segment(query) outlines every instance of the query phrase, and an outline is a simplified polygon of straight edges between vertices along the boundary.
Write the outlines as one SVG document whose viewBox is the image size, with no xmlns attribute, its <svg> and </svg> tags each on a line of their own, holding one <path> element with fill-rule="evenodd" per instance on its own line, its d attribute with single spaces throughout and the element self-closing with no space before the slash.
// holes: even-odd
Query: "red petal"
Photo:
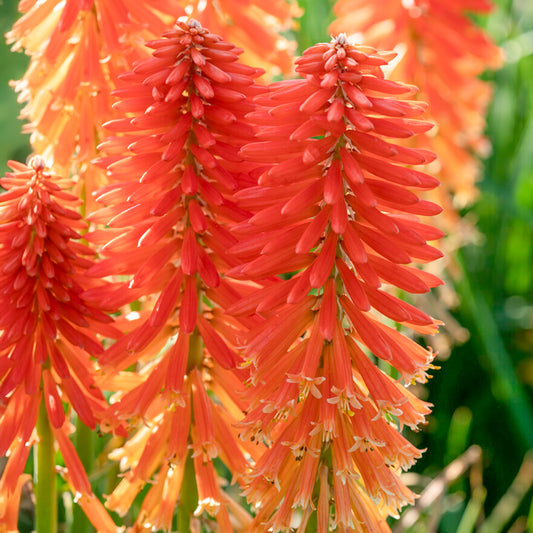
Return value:
<svg viewBox="0 0 533 533">
<path fill-rule="evenodd" d="M 194 274 L 197 270 L 197 248 L 196 235 L 193 229 L 190 226 L 185 229 L 181 253 L 181 266 L 184 273 L 190 276 Z"/>
<path fill-rule="evenodd" d="M 65 428 L 52 428 L 55 437 L 58 443 L 59 449 L 64 460 L 73 489 L 81 494 L 92 494 L 92 489 L 82 464 L 78 456 L 72 443 L 68 437 Z"/>
<path fill-rule="evenodd" d="M 326 203 L 331 205 L 334 204 L 342 199 L 344 195 L 340 161 L 336 159 L 334 159 L 324 178 L 324 199 Z"/>
<path fill-rule="evenodd" d="M 200 315 L 197 322 L 199 330 L 207 350 L 219 365 L 226 369 L 230 369 L 235 367 L 236 358 L 233 352 L 205 318 L 201 315 Z"/>
<path fill-rule="evenodd" d="M 48 369 L 43 370 L 44 396 L 44 400 L 49 419 L 53 427 L 58 428 L 62 426 L 65 420 L 65 415 L 62 403 L 59 397 L 56 385 Z"/>
<path fill-rule="evenodd" d="M 181 285 L 183 280 L 183 273 L 181 269 L 177 269 L 171 279 L 161 292 L 158 298 L 150 317 L 149 324 L 155 327 L 160 327 L 165 324 L 173 310 L 177 307 L 180 294 Z"/>
<path fill-rule="evenodd" d="M 190 336 L 181 332 L 180 332 L 173 346 L 171 347 L 166 356 L 169 360 L 167 372 L 165 379 L 166 388 L 176 393 L 182 392 L 183 385 L 188 361 L 189 351 Z"/>
<path fill-rule="evenodd" d="M 184 292 L 181 304 L 179 316 L 180 318 L 180 328 L 183 333 L 192 333 L 196 325 L 198 309 L 198 300 L 196 282 L 195 276 L 186 276 L 185 283 Z"/>
<path fill-rule="evenodd" d="M 325 286 L 320 308 L 319 317 L 319 326 L 322 336 L 325 340 L 332 341 L 337 321 L 337 306 L 336 283 L 334 279 L 330 278 L 327 281 Z"/>
<path fill-rule="evenodd" d="M 310 272 L 310 279 L 311 287 L 316 288 L 322 287 L 331 273 L 335 259 L 337 247 L 337 235 L 333 232 L 329 232 L 320 252 L 312 264 Z"/>
</svg>

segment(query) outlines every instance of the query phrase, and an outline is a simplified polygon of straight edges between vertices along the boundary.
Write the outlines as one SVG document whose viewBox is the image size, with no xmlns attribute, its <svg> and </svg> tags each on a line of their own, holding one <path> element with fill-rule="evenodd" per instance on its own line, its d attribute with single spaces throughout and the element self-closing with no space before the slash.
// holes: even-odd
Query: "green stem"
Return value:
<svg viewBox="0 0 533 533">
<path fill-rule="evenodd" d="M 190 520 L 192 515 L 198 504 L 198 496 L 194 466 L 192 456 L 189 454 L 186 460 L 180 499 L 178 505 L 178 533 L 186 533 L 190 532 Z"/>
<path fill-rule="evenodd" d="M 117 462 L 113 462 L 110 467 L 107 474 L 106 479 L 106 494 L 111 494 L 116 487 L 120 479 L 120 464 Z M 120 448 L 124 443 L 124 438 L 120 437 L 114 437 L 111 442 L 115 444 L 112 449 Z M 109 444 L 105 447 L 108 449 Z"/>
<path fill-rule="evenodd" d="M 485 487 L 476 487 L 470 499 L 467 504 L 459 524 L 457 527 L 457 533 L 471 533 L 473 532 L 479 517 L 483 508 L 487 492 Z"/>
<path fill-rule="evenodd" d="M 94 464 L 95 447 L 94 444 L 94 432 L 84 424 L 78 416 L 76 422 L 75 447 L 86 473 L 89 476 L 92 471 Z M 75 504 L 73 507 L 73 517 L 71 531 L 73 533 L 88 533 L 94 531 L 88 519 L 79 505 Z"/>
<path fill-rule="evenodd" d="M 529 510 L 529 512 L 527 520 L 527 533 L 533 533 L 533 499 L 532 499 Z"/>
<path fill-rule="evenodd" d="M 34 478 L 36 507 L 35 509 L 36 533 L 57 533 L 57 494 L 55 464 L 54 436 L 49 421 L 44 401 L 41 401 L 36 428 L 38 439 L 34 452 L 35 468 Z"/>
<path fill-rule="evenodd" d="M 330 38 L 327 32 L 327 26 L 333 19 L 333 15 L 331 10 L 332 2 L 317 2 L 314 0 L 298 0 L 299 5 L 303 10 L 303 14 L 299 21 L 299 29 L 297 36 L 300 53 L 311 46 L 318 42 L 329 42 Z"/>
</svg>

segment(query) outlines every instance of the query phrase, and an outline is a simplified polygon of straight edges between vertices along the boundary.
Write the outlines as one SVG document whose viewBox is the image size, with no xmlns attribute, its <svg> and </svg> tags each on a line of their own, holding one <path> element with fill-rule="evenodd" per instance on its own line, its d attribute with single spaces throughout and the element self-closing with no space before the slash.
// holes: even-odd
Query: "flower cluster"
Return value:
<svg viewBox="0 0 533 533">
<path fill-rule="evenodd" d="M 30 56 L 30 64 L 23 78 L 14 84 L 21 102 L 27 102 L 21 116 L 29 121 L 24 129 L 31 134 L 31 143 L 34 151 L 53 164 L 54 170 L 64 175 L 73 169 L 78 176 L 77 194 L 84 197 L 88 206 L 92 208 L 92 192 L 105 183 L 105 177 L 90 161 L 97 155 L 96 146 L 102 138 L 101 124 L 114 116 L 110 91 L 116 87 L 117 77 L 141 57 L 145 57 L 144 40 L 158 36 L 176 17 L 185 14 L 180 4 L 169 0 L 119 0 L 111 3 L 100 0 L 47 0 L 43 2 L 21 2 L 19 8 L 24 14 L 7 35 L 8 41 L 14 43 L 13 49 L 24 49 Z"/>
<path fill-rule="evenodd" d="M 414 381 L 424 382 L 433 355 L 396 330 L 394 322 L 422 334 L 434 333 L 438 324 L 427 315 L 386 291 L 388 284 L 412 293 L 422 293 L 441 283 L 438 278 L 407 265 L 413 261 L 428 262 L 442 254 L 426 243 L 443 235 L 417 218 L 440 213 L 440 207 L 417 196 L 417 192 L 434 189 L 438 180 L 410 167 L 429 163 L 436 157 L 429 151 L 391 144 L 387 138 L 405 138 L 427 131 L 432 125 L 419 119 L 425 106 L 395 96 L 412 93 L 412 88 L 383 78 L 382 70 L 391 56 L 348 43 L 343 33 L 328 43 L 310 47 L 298 61 L 296 71 L 305 78 L 271 84 L 268 93 L 255 98 L 259 108 L 248 117 L 256 125 L 258 141 L 245 146 L 241 152 L 249 159 L 265 164 L 256 186 L 237 193 L 239 205 L 255 214 L 233 230 L 242 239 L 231 250 L 245 261 L 227 273 L 245 281 L 277 276 L 275 281 L 244 298 L 229 311 L 239 315 L 257 312 L 264 320 L 250 331 L 244 352 L 252 366 L 251 408 L 243 423 L 243 437 L 263 438 L 270 445 L 254 468 L 254 475 L 246 493 L 260 508 L 255 520 L 258 530 L 287 530 L 299 506 L 304 522 L 316 511 L 319 531 L 328 532 L 330 524 L 355 531 L 362 522 L 371 531 L 388 531 L 384 518 L 414 498 L 398 478 L 398 470 L 408 468 L 420 454 L 398 431 L 404 424 L 416 429 L 429 411 L 428 405 L 417 399 L 405 388 Z M 400 380 L 394 380 L 374 362 L 374 356 L 396 369 Z M 297 272 L 283 281 L 279 276 Z"/>
<path fill-rule="evenodd" d="M 52 430 L 67 468 L 67 479 L 82 506 L 87 509 L 100 531 L 116 532 L 115 526 L 92 492 L 91 486 L 68 435 L 71 431 L 69 419 L 65 414 L 63 403 L 68 404 L 88 427 L 94 429 L 98 423 L 105 428 L 116 426 L 108 416 L 106 399 L 97 385 L 95 359 L 104 352 L 97 333 L 116 338 L 121 333 L 113 327 L 110 316 L 83 300 L 83 291 L 89 289 L 93 282 L 84 274 L 92 264 L 90 258 L 95 253 L 81 242 L 74 242 L 86 226 L 79 213 L 73 209 L 80 201 L 64 190 L 73 184 L 50 173 L 39 156 L 34 156 L 28 166 L 10 161 L 12 171 L 0 180 L 0 185 L 7 190 L 0 197 L 0 303 L 3 312 L 0 322 L 0 420 L 2 430 L 0 440 L 0 455 L 10 455 L 0 483 L 0 518 L 8 515 L 10 498 L 18 499 L 24 467 L 33 441 L 32 433 L 35 427 L 40 404 L 44 404 Z"/>
<path fill-rule="evenodd" d="M 296 63 L 298 78 L 261 85 L 262 67 L 290 71 L 290 45 L 272 29 L 288 27 L 295 5 L 281 1 L 219 2 L 48 0 L 20 3 L 24 14 L 9 36 L 31 54 L 30 68 L 18 86 L 33 131 L 32 145 L 47 157 L 34 156 L 27 165 L 11 162 L 12 171 L 0 183 L 8 191 L 0 195 L 0 303 L 6 311 L 0 321 L 0 455 L 10 456 L 0 482 L 0 529 L 14 530 L 24 467 L 37 423 L 48 424 L 65 462 L 63 475 L 98 532 L 115 532 L 117 527 L 94 492 L 71 440 L 71 410 L 91 429 L 99 428 L 125 438 L 108 456 L 120 464 L 121 476 L 106 498 L 106 507 L 121 516 L 130 513 L 131 530 L 192 531 L 390 531 L 385 519 L 415 498 L 399 477 L 422 453 L 401 434 L 404 425 L 416 430 L 430 411 L 430 405 L 416 397 L 408 386 L 426 381 L 434 354 L 413 340 L 415 336 L 435 334 L 440 323 L 410 303 L 411 295 L 424 294 L 442 281 L 414 264 L 431 263 L 443 254 L 430 244 L 444 235 L 426 221 L 442 209 L 424 197 L 440 183 L 422 169 L 437 156 L 417 144 L 434 125 L 422 118 L 427 105 L 413 98 L 416 88 L 384 77 L 395 54 L 353 44 L 342 34 L 308 49 Z M 245 506 L 239 487 L 253 508 Z"/>
<path fill-rule="evenodd" d="M 148 43 L 154 57 L 136 64 L 132 72 L 121 77 L 124 84 L 113 93 L 121 99 L 115 105 L 125 116 L 107 123 L 104 127 L 113 133 L 99 148 L 108 155 L 98 163 L 106 168 L 110 183 L 99 192 L 98 201 L 108 206 L 92 215 L 90 220 L 108 226 L 86 237 L 102 246 L 103 259 L 87 272 L 91 276 L 130 275 L 130 282 L 119 282 L 113 290 L 103 286 L 87 292 L 87 297 L 113 309 L 140 298 L 148 298 L 141 321 L 105 353 L 100 363 L 116 373 L 140 359 L 147 363 L 138 384 L 118 396 L 111 409 L 118 418 L 141 419 L 147 424 L 115 455 L 129 471 L 107 502 L 110 508 L 124 512 L 142 487 L 158 470 L 157 479 L 146 497 L 138 520 L 139 526 L 147 522 L 159 528 L 169 528 L 189 461 L 193 462 L 199 503 L 197 509 L 180 505 L 179 513 L 201 515 L 204 509 L 214 516 L 222 531 L 231 531 L 227 505 L 229 497 L 221 492 L 212 460 L 220 456 L 238 481 L 249 467 L 233 421 L 241 417 L 244 405 L 237 393 L 243 389 L 246 372 L 238 370 L 239 356 L 235 350 L 253 318 L 239 322 L 224 311 L 237 302 L 246 286 L 224 278 L 224 273 L 238 261 L 227 252 L 236 242 L 227 227 L 243 220 L 247 213 L 232 202 L 232 192 L 249 184 L 252 164 L 243 162 L 238 150 L 252 139 L 252 129 L 243 119 L 252 109 L 252 97 L 262 90 L 253 81 L 263 72 L 238 62 L 239 50 L 191 20 L 178 23 L 160 39 Z"/>
<path fill-rule="evenodd" d="M 116 88 L 118 75 L 132 68 L 135 61 L 147 56 L 145 41 L 156 38 L 180 16 L 190 13 L 214 31 L 247 50 L 251 61 L 274 72 L 290 72 L 295 45 L 279 35 L 278 30 L 288 29 L 299 12 L 294 4 L 280 0 L 267 2 L 258 0 L 245 6 L 232 1 L 218 2 L 216 9 L 212 2 L 200 2 L 161 0 L 119 0 L 111 3 L 100 0 L 48 0 L 41 2 L 21 2 L 19 8 L 24 13 L 7 36 L 14 50 L 23 49 L 31 56 L 29 68 L 22 79 L 14 84 L 21 102 L 27 102 L 21 116 L 29 121 L 24 130 L 31 134 L 31 143 L 34 151 L 53 164 L 54 170 L 62 174 L 73 170 L 77 175 L 78 186 L 77 195 L 83 196 L 89 212 L 94 208 L 92 193 L 106 183 L 105 176 L 91 162 L 97 155 L 96 147 L 105 135 L 100 126 L 118 115 L 112 108 L 111 91 Z M 265 16 L 270 24 L 263 24 Z"/>
</svg>

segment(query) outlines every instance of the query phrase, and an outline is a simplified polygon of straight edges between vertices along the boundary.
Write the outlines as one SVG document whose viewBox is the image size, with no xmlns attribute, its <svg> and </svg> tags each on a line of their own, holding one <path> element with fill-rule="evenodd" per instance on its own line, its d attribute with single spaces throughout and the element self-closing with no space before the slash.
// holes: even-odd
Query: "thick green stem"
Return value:
<svg viewBox="0 0 533 533">
<path fill-rule="evenodd" d="M 95 447 L 94 444 L 94 432 L 84 424 L 78 417 L 76 422 L 75 445 L 77 453 L 88 476 L 92 471 L 94 464 Z M 79 505 L 73 505 L 73 517 L 71 531 L 73 533 L 88 533 L 94 531 L 88 519 Z"/>
<path fill-rule="evenodd" d="M 178 505 L 178 533 L 186 533 L 190 532 L 190 520 L 192 515 L 198 504 L 198 496 L 194 466 L 190 453 L 186 460 L 180 498 Z"/>
<path fill-rule="evenodd" d="M 38 418 L 36 427 L 38 439 L 34 452 L 35 468 L 34 481 L 35 489 L 36 511 L 35 509 L 36 522 L 35 529 L 37 533 L 57 533 L 57 494 L 55 464 L 54 437 L 49 421 L 44 401 L 42 401 L 40 406 Z"/>
</svg>

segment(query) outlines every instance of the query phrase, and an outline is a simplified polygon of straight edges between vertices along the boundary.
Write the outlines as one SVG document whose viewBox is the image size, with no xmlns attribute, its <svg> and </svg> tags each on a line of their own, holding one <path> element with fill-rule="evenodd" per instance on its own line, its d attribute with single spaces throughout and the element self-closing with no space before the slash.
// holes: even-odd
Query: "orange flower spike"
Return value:
<svg viewBox="0 0 533 533">
<path fill-rule="evenodd" d="M 235 246 L 247 263 L 228 272 L 239 279 L 257 279 L 263 274 L 278 276 L 292 271 L 299 260 L 302 270 L 293 277 L 251 294 L 235 307 L 240 313 L 260 312 L 265 320 L 251 331 L 245 355 L 252 362 L 249 395 L 252 404 L 265 407 L 251 410 L 243 422 L 247 435 L 264 433 L 274 441 L 257 464 L 248 492 L 250 500 L 263 506 L 254 523 L 257 532 L 268 526 L 277 531 L 289 526 L 294 508 L 283 503 L 297 494 L 290 481 L 303 473 L 285 457 L 279 444 L 299 452 L 306 465 L 314 464 L 314 476 L 306 471 L 306 484 L 316 479 L 323 462 L 305 462 L 306 453 L 319 453 L 330 441 L 334 477 L 320 493 L 335 493 L 335 522 L 349 528 L 362 521 L 376 531 L 389 531 L 381 514 L 411 501 L 411 497 L 398 480 L 394 468 L 404 468 L 420 454 L 413 446 L 402 456 L 396 430 L 382 418 L 390 411 L 402 415 L 401 406 L 406 403 L 405 419 L 422 421 L 428 407 L 400 393 L 413 378 L 423 381 L 433 354 L 379 321 L 377 311 L 414 330 L 436 331 L 437 322 L 380 289 L 383 282 L 424 292 L 441 281 L 407 265 L 414 260 L 431 261 L 441 254 L 425 242 L 442 234 L 425 230 L 414 215 L 438 214 L 440 207 L 419 199 L 417 192 L 434 189 L 439 181 L 424 173 L 406 166 L 424 165 L 434 157 L 425 150 L 403 148 L 389 140 L 416 136 L 432 126 L 419 119 L 425 106 L 398 99 L 398 95 L 412 95 L 413 88 L 385 79 L 381 70 L 393 56 L 350 44 L 342 34 L 329 43 L 312 46 L 297 62 L 297 71 L 305 78 L 271 84 L 268 93 L 257 96 L 258 109 L 249 115 L 261 140 L 246 145 L 240 153 L 264 166 L 257 185 L 236 195 L 254 215 L 234 230 L 249 239 Z M 383 477 L 369 478 L 368 495 L 355 500 L 349 480 L 356 475 L 354 455 L 359 446 L 357 441 L 379 443 L 379 457 L 393 466 L 394 482 Z M 406 382 L 396 384 L 380 375 L 360 347 L 365 347 L 398 369 Z M 304 516 L 319 504 L 317 489 L 310 500 L 299 495 Z M 276 480 L 280 493 L 262 489 L 261 477 Z M 329 521 L 323 502 L 319 516 L 322 529 Z M 361 501 L 370 506 L 381 503 L 380 510 L 353 507 Z M 289 359 L 299 346 L 305 347 L 296 360 Z M 365 408 L 378 400 L 379 410 Z M 308 448 L 311 437 L 317 441 L 314 450 Z M 394 496 L 388 496 L 389 486 L 395 486 Z M 284 197 L 283 188 L 291 188 L 289 197 Z M 279 134 L 290 138 L 280 143 Z M 252 228 L 262 237 L 252 237 Z"/>
<path fill-rule="evenodd" d="M 192 448 L 199 500 L 197 514 L 214 513 L 220 530 L 229 531 L 231 521 L 224 505 L 226 498 L 212 460 L 219 456 L 237 479 L 243 479 L 248 470 L 248 446 L 240 441 L 231 426 L 242 417 L 243 402 L 240 397 L 248 372 L 236 369 L 239 359 L 236 354 L 248 327 L 259 323 L 258 317 L 237 319 L 224 312 L 252 287 L 226 278 L 226 272 L 239 262 L 228 250 L 238 241 L 227 229 L 243 220 L 249 212 L 234 205 L 233 194 L 252 180 L 248 173 L 256 166 L 239 157 L 240 147 L 254 135 L 244 116 L 255 108 L 251 98 L 263 91 L 254 81 L 262 72 L 238 62 L 240 50 L 204 29 L 196 20 L 179 21 L 159 39 L 147 43 L 153 50 L 153 57 L 135 64 L 133 71 L 121 77 L 124 85 L 114 93 L 120 98 L 116 106 L 125 116 L 105 124 L 111 134 L 100 147 L 106 155 L 97 163 L 106 169 L 111 183 L 99 192 L 99 201 L 106 206 L 90 216 L 92 221 L 112 227 L 87 237 L 103 245 L 103 260 L 88 273 L 96 277 L 119 273 L 131 277 L 131 281 L 118 284 L 111 296 L 93 291 L 90 296 L 105 303 L 150 298 L 156 303 L 103 357 L 104 361 L 122 369 L 139 359 L 148 362 L 140 382 L 120 395 L 112 410 L 119 418 L 143 419 L 146 424 L 158 428 L 158 439 L 147 438 L 142 428 L 115 456 L 127 470 L 125 478 L 109 498 L 108 506 L 123 511 L 123 495 L 131 502 L 151 477 L 155 483 L 144 497 L 136 528 L 168 524 L 172 506 L 179 503 L 184 464 Z M 188 484 L 195 481 L 185 472 Z M 166 468 L 168 461 L 177 468 Z M 103 232 L 110 237 L 106 244 Z M 138 448 L 147 450 L 141 455 Z"/>
<path fill-rule="evenodd" d="M 0 284 L 5 287 L 1 292 L 0 303 L 7 310 L 0 320 L 0 401 L 6 407 L 0 416 L 3 429 L 0 445 L 4 453 L 13 445 L 30 450 L 31 435 L 36 423 L 38 406 L 42 397 L 54 433 L 67 467 L 67 475 L 73 491 L 92 497 L 92 491 L 80 462 L 68 437 L 63 402 L 70 404 L 83 422 L 93 429 L 96 424 L 123 432 L 118 421 L 107 415 L 107 404 L 96 382 L 97 368 L 93 359 L 101 354 L 102 348 L 97 336 L 99 332 L 116 337 L 119 333 L 110 323 L 112 319 L 83 300 L 83 290 L 91 286 L 83 274 L 93 263 L 87 258 L 94 254 L 90 248 L 75 241 L 86 227 L 78 212 L 72 209 L 80 202 L 64 190 L 73 186 L 71 182 L 51 173 L 40 156 L 34 156 L 27 165 L 11 161 L 8 165 L 14 170 L 0 180 L 6 191 L 0 198 L 0 259 L 3 266 L 0 273 Z M 12 474 L 15 464 L 5 472 Z M 25 465 L 20 462 L 18 476 Z M 18 420 L 12 418 L 18 412 Z M 6 476 L 4 486 L 9 482 Z"/>
</svg>

